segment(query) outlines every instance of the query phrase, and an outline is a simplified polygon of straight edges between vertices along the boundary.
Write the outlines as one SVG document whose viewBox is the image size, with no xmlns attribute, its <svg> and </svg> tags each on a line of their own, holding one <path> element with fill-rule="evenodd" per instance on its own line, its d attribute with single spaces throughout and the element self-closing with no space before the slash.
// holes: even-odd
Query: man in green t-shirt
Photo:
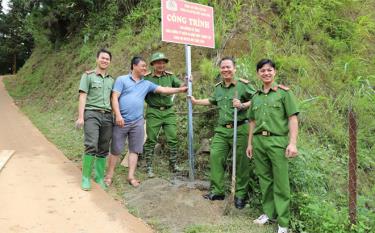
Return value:
<svg viewBox="0 0 375 233">
<path fill-rule="evenodd" d="M 147 174 L 150 178 L 154 176 L 152 162 L 155 147 L 160 129 L 163 129 L 169 149 L 170 154 L 169 161 L 169 165 L 172 172 L 177 172 L 179 168 L 176 163 L 178 151 L 177 150 L 177 137 L 176 114 L 173 108 L 173 97 L 169 95 L 154 93 L 149 93 L 146 97 L 147 108 L 146 113 L 146 132 L 147 138 L 144 147 L 144 151 L 147 167 Z M 166 71 L 166 65 L 169 61 L 165 54 L 156 51 L 151 57 L 150 64 L 153 68 L 153 71 L 145 75 L 145 79 L 163 87 L 179 87 L 184 85 L 173 73 Z"/>
<path fill-rule="evenodd" d="M 79 97 L 78 118 L 76 122 L 76 127 L 79 128 L 84 127 L 84 139 L 85 153 L 82 162 L 82 181 L 81 188 L 86 191 L 91 190 L 91 183 L 90 181 L 93 161 L 94 162 L 95 172 L 95 180 L 103 189 L 107 188 L 104 182 L 104 174 L 106 161 L 106 157 L 109 152 L 109 144 L 111 139 L 113 122 L 112 115 L 112 110 L 110 100 L 111 93 L 114 80 L 107 72 L 112 57 L 110 51 L 102 49 L 97 52 L 96 63 L 96 69 L 84 73 L 81 78 L 79 90 Z"/>
<path fill-rule="evenodd" d="M 234 59 L 229 57 L 224 57 L 219 63 L 221 78 L 223 80 L 216 84 L 214 91 L 210 98 L 197 100 L 192 95 L 191 99 L 193 104 L 200 105 L 217 105 L 219 113 L 218 124 L 215 130 L 215 134 L 212 142 L 210 156 L 210 174 L 211 188 L 210 192 L 203 197 L 210 200 L 223 200 L 225 195 L 224 184 L 225 184 L 224 177 L 227 157 L 233 146 L 234 107 L 238 109 L 237 130 L 237 145 L 236 165 L 237 169 L 236 176 L 235 204 L 236 208 L 240 209 L 244 208 L 248 193 L 251 172 L 250 161 L 246 156 L 246 150 L 248 134 L 247 111 L 251 103 L 250 101 L 255 91 L 247 79 L 237 79 L 235 75 L 236 71 L 236 67 Z"/>
</svg>

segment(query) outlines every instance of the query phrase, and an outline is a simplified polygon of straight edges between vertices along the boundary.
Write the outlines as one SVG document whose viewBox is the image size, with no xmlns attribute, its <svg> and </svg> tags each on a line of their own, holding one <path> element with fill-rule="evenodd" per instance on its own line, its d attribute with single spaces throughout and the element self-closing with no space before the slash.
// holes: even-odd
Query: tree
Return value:
<svg viewBox="0 0 375 233">
<path fill-rule="evenodd" d="M 34 45 L 43 47 L 50 46 L 54 48 L 58 48 L 63 44 L 67 43 L 70 38 L 75 37 L 82 37 L 92 35 L 91 40 L 100 33 L 102 40 L 106 40 L 112 33 L 115 30 L 122 25 L 122 18 L 130 12 L 141 0 L 118 0 L 112 1 L 96 0 L 11 0 L 9 2 L 10 11 L 5 14 L 1 11 L 0 16 L 0 73 L 15 73 L 24 63 L 31 54 Z"/>
<path fill-rule="evenodd" d="M 11 71 L 14 75 L 17 69 L 21 67 L 29 56 L 31 55 L 31 51 L 33 47 L 33 40 L 31 35 L 28 31 L 25 25 L 25 20 L 27 16 L 30 12 L 30 10 L 27 6 L 26 1 L 18 0 L 10 1 L 10 9 L 7 14 L 1 13 L 0 16 L 0 60 L 1 68 L 0 73 L 8 73 Z"/>
</svg>

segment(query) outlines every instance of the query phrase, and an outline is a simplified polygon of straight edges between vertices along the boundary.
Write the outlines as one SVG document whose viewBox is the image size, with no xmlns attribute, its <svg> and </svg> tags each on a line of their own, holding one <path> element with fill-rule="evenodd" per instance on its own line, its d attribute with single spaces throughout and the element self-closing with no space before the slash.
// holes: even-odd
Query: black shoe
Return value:
<svg viewBox="0 0 375 233">
<path fill-rule="evenodd" d="M 225 196 L 223 195 L 219 195 L 210 193 L 206 193 L 208 194 L 203 195 L 203 198 L 213 201 L 216 200 L 224 200 Z"/>
<path fill-rule="evenodd" d="M 234 204 L 237 209 L 243 209 L 245 207 L 246 203 L 246 199 L 244 198 L 239 198 L 235 197 Z"/>
</svg>

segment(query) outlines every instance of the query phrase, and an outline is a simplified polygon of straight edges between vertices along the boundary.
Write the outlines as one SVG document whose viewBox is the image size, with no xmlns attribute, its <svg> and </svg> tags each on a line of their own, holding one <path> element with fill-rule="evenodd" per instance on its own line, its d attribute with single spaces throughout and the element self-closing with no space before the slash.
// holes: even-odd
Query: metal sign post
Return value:
<svg viewBox="0 0 375 233">
<path fill-rule="evenodd" d="M 195 163 L 195 158 L 193 145 L 193 117 L 192 102 L 190 98 L 188 98 L 188 145 L 189 165 L 190 169 L 189 170 L 189 179 L 194 182 L 194 175 L 195 171 L 194 167 Z M 185 50 L 186 68 L 188 91 L 188 96 L 192 96 L 192 83 L 191 74 L 192 70 L 191 65 L 191 46 L 189 45 L 185 45 Z"/>
<path fill-rule="evenodd" d="M 191 58 L 191 45 L 213 48 L 215 47 L 214 24 L 214 12 L 212 7 L 181 0 L 161 0 L 162 32 L 162 41 L 183 44 L 185 44 L 186 72 L 188 79 L 188 96 L 192 96 L 192 84 L 191 75 L 192 71 Z M 194 179 L 194 170 L 195 162 L 193 145 L 193 116 L 192 103 L 190 98 L 188 98 L 188 142 L 189 164 L 190 167 L 189 172 L 189 177 L 192 182 Z"/>
</svg>

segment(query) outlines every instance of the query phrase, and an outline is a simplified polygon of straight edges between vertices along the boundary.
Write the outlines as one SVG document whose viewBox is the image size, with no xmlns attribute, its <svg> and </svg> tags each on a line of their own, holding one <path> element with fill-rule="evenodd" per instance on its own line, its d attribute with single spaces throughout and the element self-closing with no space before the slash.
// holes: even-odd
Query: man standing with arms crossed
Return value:
<svg viewBox="0 0 375 233">
<path fill-rule="evenodd" d="M 110 100 L 111 92 L 114 81 L 112 77 L 106 72 L 111 61 L 112 55 L 108 50 L 102 49 L 97 52 L 96 65 L 97 63 L 96 70 L 88 71 L 83 74 L 80 82 L 79 93 L 79 99 L 78 118 L 76 122 L 76 127 L 80 128 L 84 125 L 84 137 L 85 153 L 82 162 L 82 181 L 81 188 L 86 191 L 91 190 L 91 181 L 90 183 L 93 162 L 94 162 L 95 172 L 95 180 L 104 190 L 106 187 L 103 180 L 106 161 L 106 157 L 109 152 L 109 145 L 112 134 L 112 112 Z"/>
<path fill-rule="evenodd" d="M 234 108 L 238 108 L 237 133 L 237 154 L 236 160 L 237 172 L 236 174 L 235 207 L 239 209 L 244 208 L 248 193 L 250 176 L 250 161 L 246 156 L 246 151 L 248 135 L 247 110 L 251 104 L 250 100 L 255 92 L 254 88 L 250 85 L 248 80 L 242 79 L 236 79 L 235 75 L 236 71 L 236 65 L 234 59 L 229 57 L 225 57 L 220 60 L 219 64 L 222 81 L 216 84 L 214 91 L 210 98 L 198 100 L 191 96 L 192 103 L 198 105 L 217 105 L 219 113 L 218 125 L 215 129 L 215 134 L 211 145 L 210 162 L 210 170 L 211 191 L 203 197 L 210 200 L 223 200 L 225 196 L 224 183 L 224 177 L 227 157 L 233 145 L 233 126 Z"/>
<path fill-rule="evenodd" d="M 134 178 L 139 154 L 143 153 L 144 129 L 144 121 L 143 117 L 144 109 L 144 101 L 147 94 L 152 93 L 173 94 L 182 92 L 186 92 L 187 88 L 183 87 L 175 88 L 159 86 L 143 78 L 147 71 L 147 65 L 143 58 L 139 57 L 133 57 L 131 61 L 131 74 L 117 77 L 112 94 L 112 104 L 115 115 L 116 124 L 113 130 L 113 135 L 111 149 L 111 154 L 105 183 L 110 184 L 118 158 L 124 148 L 126 139 L 128 138 L 129 152 L 129 160 L 128 183 L 134 187 L 139 187 L 140 181 Z"/>
<path fill-rule="evenodd" d="M 170 153 L 169 164 L 170 169 L 173 173 L 179 171 L 179 168 L 176 163 L 178 151 L 177 150 L 177 137 L 176 114 L 173 108 L 173 101 L 171 96 L 162 94 L 153 93 L 149 93 L 145 99 L 148 106 L 146 112 L 146 132 L 147 138 L 144 147 L 144 152 L 146 160 L 148 177 L 154 177 L 152 165 L 152 161 L 154 153 L 154 149 L 157 142 L 157 138 L 161 128 L 163 128 L 166 138 Z M 153 68 L 153 72 L 147 73 L 144 79 L 164 87 L 180 87 L 184 85 L 173 73 L 166 71 L 166 64 L 170 61 L 163 53 L 157 52 L 151 56 L 150 64 Z"/>
</svg>

